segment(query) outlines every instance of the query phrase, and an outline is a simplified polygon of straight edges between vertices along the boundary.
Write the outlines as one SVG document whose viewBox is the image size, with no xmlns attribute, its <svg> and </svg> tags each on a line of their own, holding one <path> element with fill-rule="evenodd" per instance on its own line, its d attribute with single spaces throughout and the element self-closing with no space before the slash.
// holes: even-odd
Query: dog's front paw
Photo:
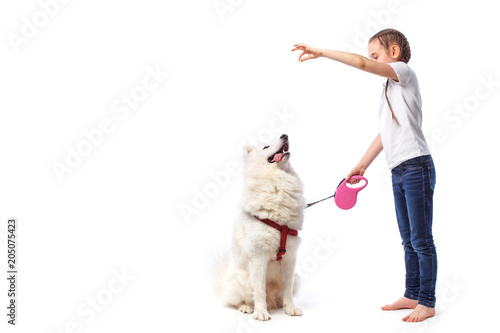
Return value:
<svg viewBox="0 0 500 333">
<path fill-rule="evenodd" d="M 297 307 L 285 307 L 285 312 L 287 315 L 294 316 L 302 316 L 303 313 L 301 309 Z"/>
<path fill-rule="evenodd" d="M 244 313 L 253 313 L 254 310 L 252 306 L 251 305 L 243 304 L 239 306 L 238 310 Z"/>
<path fill-rule="evenodd" d="M 259 311 L 258 310 L 254 310 L 253 315 L 254 319 L 262 321 L 267 321 L 271 319 L 271 317 L 268 312 L 267 310 L 263 310 Z"/>
</svg>

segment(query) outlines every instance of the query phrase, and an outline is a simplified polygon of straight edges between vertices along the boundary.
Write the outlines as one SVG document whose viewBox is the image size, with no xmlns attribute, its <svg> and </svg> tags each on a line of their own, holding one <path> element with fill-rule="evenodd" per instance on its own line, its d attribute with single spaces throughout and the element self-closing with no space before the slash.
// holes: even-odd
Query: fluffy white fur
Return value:
<svg viewBox="0 0 500 333">
<path fill-rule="evenodd" d="M 294 305 L 292 296 L 296 282 L 294 274 L 297 252 L 300 241 L 299 237 L 287 235 L 286 253 L 281 261 L 274 261 L 280 244 L 280 232 L 256 219 L 254 215 L 262 219 L 268 218 L 281 225 L 286 225 L 290 228 L 301 230 L 303 222 L 303 210 L 305 206 L 301 181 L 290 165 L 289 160 L 290 153 L 285 153 L 279 162 L 269 162 L 271 158 L 284 147 L 288 147 L 288 137 L 284 135 L 271 146 L 245 147 L 245 183 L 243 199 L 241 205 L 242 211 L 235 223 L 233 237 L 232 250 L 229 265 L 223 280 L 223 300 L 226 305 L 238 308 L 241 312 L 252 313 L 254 318 L 263 321 L 271 319 L 268 309 L 283 307 L 287 315 L 298 316 L 302 315 L 302 310 Z"/>
</svg>

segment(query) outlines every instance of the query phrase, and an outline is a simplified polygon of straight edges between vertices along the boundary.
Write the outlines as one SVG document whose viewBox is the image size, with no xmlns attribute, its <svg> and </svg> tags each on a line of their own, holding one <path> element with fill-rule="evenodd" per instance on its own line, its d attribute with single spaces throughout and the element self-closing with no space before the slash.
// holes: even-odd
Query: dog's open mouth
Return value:
<svg viewBox="0 0 500 333">
<path fill-rule="evenodd" d="M 268 158 L 268 162 L 271 163 L 278 162 L 282 160 L 282 159 L 285 155 L 289 155 L 291 153 L 288 151 L 289 147 L 288 142 L 286 142 L 280 149 L 280 150 L 275 153 Z"/>
</svg>

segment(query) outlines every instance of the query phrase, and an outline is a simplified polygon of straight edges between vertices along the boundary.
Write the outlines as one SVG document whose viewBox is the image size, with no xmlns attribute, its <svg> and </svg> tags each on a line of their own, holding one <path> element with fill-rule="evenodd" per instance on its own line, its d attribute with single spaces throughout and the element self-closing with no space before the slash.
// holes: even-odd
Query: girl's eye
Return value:
<svg viewBox="0 0 500 333">
<path fill-rule="evenodd" d="M 269 146 L 265 146 L 263 149 L 264 150 L 268 148 L 269 148 Z"/>
</svg>

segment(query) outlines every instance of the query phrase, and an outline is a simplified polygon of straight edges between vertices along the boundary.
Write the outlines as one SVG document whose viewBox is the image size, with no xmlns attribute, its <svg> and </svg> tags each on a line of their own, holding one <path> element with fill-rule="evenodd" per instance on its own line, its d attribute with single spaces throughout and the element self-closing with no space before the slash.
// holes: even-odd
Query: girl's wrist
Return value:
<svg viewBox="0 0 500 333">
<path fill-rule="evenodd" d="M 367 166 L 365 164 L 361 164 L 361 163 L 357 165 L 357 167 L 358 171 L 362 174 L 360 175 L 364 174 L 365 170 L 366 172 Z"/>
</svg>

